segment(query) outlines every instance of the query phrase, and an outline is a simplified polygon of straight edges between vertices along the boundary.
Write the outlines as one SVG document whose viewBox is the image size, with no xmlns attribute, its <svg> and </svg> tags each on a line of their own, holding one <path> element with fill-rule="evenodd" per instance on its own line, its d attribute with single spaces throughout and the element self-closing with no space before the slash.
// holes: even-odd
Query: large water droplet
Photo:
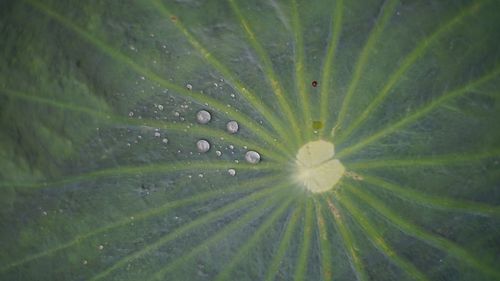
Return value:
<svg viewBox="0 0 500 281">
<path fill-rule="evenodd" d="M 237 122 L 235 121 L 229 121 L 226 125 L 226 127 L 228 132 L 233 134 L 237 132 L 239 128 L 239 126 Z"/>
<path fill-rule="evenodd" d="M 260 162 L 261 157 L 259 153 L 255 151 L 247 151 L 245 155 L 245 157 L 246 161 L 252 164 L 256 164 Z"/>
<path fill-rule="evenodd" d="M 201 110 L 197 112 L 196 117 L 198 123 L 203 124 L 207 124 L 211 119 L 211 115 L 208 111 L 204 110 Z"/>
<path fill-rule="evenodd" d="M 199 152 L 203 153 L 207 152 L 210 148 L 210 144 L 207 140 L 201 139 L 196 144 L 197 148 Z"/>
</svg>

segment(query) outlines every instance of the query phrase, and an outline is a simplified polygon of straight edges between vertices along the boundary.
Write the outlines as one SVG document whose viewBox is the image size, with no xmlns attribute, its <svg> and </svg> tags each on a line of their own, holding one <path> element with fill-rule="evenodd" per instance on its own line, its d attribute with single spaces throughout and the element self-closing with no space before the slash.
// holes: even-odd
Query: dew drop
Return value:
<svg viewBox="0 0 500 281">
<path fill-rule="evenodd" d="M 168 139 L 167 138 L 163 138 L 162 141 L 165 145 L 166 144 L 168 143 Z"/>
<path fill-rule="evenodd" d="M 220 157 L 222 154 L 222 152 L 218 150 L 216 151 L 216 155 Z"/>
<path fill-rule="evenodd" d="M 128 115 L 129 117 L 133 117 L 134 116 L 134 112 L 130 111 Z"/>
<path fill-rule="evenodd" d="M 233 150 L 234 149 L 234 145 L 229 145 L 229 149 Z"/>
<path fill-rule="evenodd" d="M 160 132 L 155 132 L 154 135 L 156 137 L 160 137 L 161 136 Z"/>
<path fill-rule="evenodd" d="M 226 125 L 227 131 L 232 134 L 236 133 L 239 129 L 239 126 L 237 122 L 235 121 L 229 121 Z"/>
<path fill-rule="evenodd" d="M 201 139 L 196 144 L 197 148 L 199 152 L 203 153 L 207 152 L 210 148 L 210 144 L 207 140 Z"/>
<path fill-rule="evenodd" d="M 211 119 L 211 115 L 208 111 L 204 110 L 201 110 L 197 112 L 196 117 L 198 123 L 203 124 L 207 124 Z"/>
<path fill-rule="evenodd" d="M 161 112 L 164 108 L 163 105 L 159 104 L 158 107 L 158 108 Z"/>
<path fill-rule="evenodd" d="M 245 155 L 245 158 L 247 162 L 252 164 L 256 164 L 260 162 L 261 157 L 259 153 L 255 151 L 247 151 Z"/>
<path fill-rule="evenodd" d="M 229 175 L 234 176 L 236 175 L 236 170 L 231 168 L 232 169 L 228 169 L 228 171 Z"/>
<path fill-rule="evenodd" d="M 188 90 L 192 90 L 193 86 L 192 85 L 188 83 L 187 85 L 186 83 L 186 87 Z"/>
<path fill-rule="evenodd" d="M 98 248 L 99 250 L 103 250 L 104 248 L 104 246 L 103 245 L 99 245 Z"/>
</svg>

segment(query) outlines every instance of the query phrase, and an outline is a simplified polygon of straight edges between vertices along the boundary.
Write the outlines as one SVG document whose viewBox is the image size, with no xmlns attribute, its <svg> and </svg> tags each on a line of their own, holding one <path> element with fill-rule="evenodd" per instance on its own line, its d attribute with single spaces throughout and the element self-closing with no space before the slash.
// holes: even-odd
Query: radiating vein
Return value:
<svg viewBox="0 0 500 281">
<path fill-rule="evenodd" d="M 396 83 L 400 80 L 409 68 L 414 65 L 415 61 L 423 55 L 426 51 L 434 42 L 451 29 L 460 24 L 468 16 L 478 11 L 480 6 L 488 1 L 477 1 L 465 9 L 445 24 L 440 27 L 429 36 L 420 40 L 420 42 L 410 54 L 404 58 L 403 62 L 395 72 L 388 78 L 387 82 L 382 89 L 366 108 L 346 130 L 342 130 L 336 141 L 337 143 L 341 143 L 369 117 L 373 111 L 377 109 L 387 96 Z"/>
<path fill-rule="evenodd" d="M 101 120 L 115 125 L 117 124 L 131 126 L 139 126 L 178 132 L 188 132 L 193 135 L 207 138 L 210 137 L 217 139 L 224 134 L 224 140 L 234 145 L 246 146 L 261 152 L 267 159 L 286 162 L 290 159 L 275 151 L 254 142 L 254 141 L 229 134 L 225 131 L 216 129 L 206 126 L 195 124 L 191 126 L 187 129 L 185 124 L 168 122 L 142 118 L 143 119 L 128 118 L 109 112 L 94 110 L 90 108 L 77 105 L 71 103 L 56 101 L 46 98 L 28 94 L 4 88 L 0 92 L 10 97 L 57 108 L 63 110 L 82 113 Z M 275 148 L 278 145 L 274 142 L 269 144 Z"/>
<path fill-rule="evenodd" d="M 180 266 L 184 265 L 189 261 L 198 255 L 207 250 L 207 248 L 217 243 L 228 236 L 231 233 L 243 227 L 252 221 L 261 216 L 265 213 L 267 209 L 276 205 L 280 205 L 271 214 L 272 217 L 276 212 L 283 213 L 289 205 L 295 198 L 294 196 L 290 196 L 289 192 L 285 192 L 273 197 L 268 197 L 266 201 L 258 207 L 242 216 L 242 217 L 234 221 L 220 230 L 202 243 L 198 245 L 187 253 L 177 258 L 159 271 L 155 273 L 151 280 L 164 280 L 164 276 L 168 273 L 176 269 Z M 287 199 L 283 199 L 284 195 Z"/>
<path fill-rule="evenodd" d="M 290 242 L 293 234 L 296 228 L 297 222 L 300 215 L 302 211 L 302 205 L 298 208 L 294 209 L 294 210 L 288 222 L 284 233 L 280 241 L 277 251 L 274 256 L 271 262 L 266 275 L 265 281 L 274 281 L 275 277 L 278 272 L 280 265 L 286 253 L 290 246 Z"/>
<path fill-rule="evenodd" d="M 202 172 L 224 170 L 235 167 L 234 162 L 230 161 L 212 162 L 214 161 L 181 161 L 173 163 L 169 163 L 153 164 L 137 166 L 124 166 L 98 170 L 84 174 L 73 176 L 68 176 L 63 179 L 50 182 L 24 183 L 20 182 L 10 183 L 13 187 L 38 188 L 45 188 L 62 187 L 69 184 L 98 179 L 107 177 L 120 176 L 120 177 L 127 176 L 176 172 L 183 171 L 195 171 Z M 279 170 L 279 167 L 270 163 L 259 163 L 259 165 L 247 164 L 237 164 L 237 170 Z"/>
<path fill-rule="evenodd" d="M 302 105 L 302 113 L 306 135 L 307 138 L 310 138 L 312 132 L 311 127 L 312 122 L 310 104 L 310 100 L 309 98 L 304 75 L 305 68 L 304 49 L 304 45 L 300 17 L 296 0 L 291 0 L 291 11 L 292 31 L 294 35 L 295 42 L 294 47 L 294 54 L 295 76 L 296 86 L 298 93 L 299 100 L 299 104 Z"/>
<path fill-rule="evenodd" d="M 331 30 L 331 36 L 326 55 L 321 76 L 320 93 L 320 113 L 321 119 L 325 124 L 330 112 L 330 108 L 329 104 L 330 98 L 329 94 L 333 92 L 330 82 L 332 78 L 331 75 L 337 48 L 342 28 L 343 8 L 343 0 L 335 0 L 335 7 L 333 13 L 333 18 Z M 321 136 L 325 135 L 324 134 L 325 125 L 321 130 Z"/>
<path fill-rule="evenodd" d="M 223 271 L 222 271 L 213 279 L 217 281 L 230 280 L 230 273 L 240 264 L 243 259 L 247 257 L 251 250 L 255 248 L 259 242 L 261 242 L 265 233 L 276 224 L 276 222 L 283 214 L 287 209 L 289 205 L 284 203 L 282 206 L 274 211 L 253 233 L 249 240 L 244 243 L 237 252 L 225 266 Z"/>
<path fill-rule="evenodd" d="M 330 198 L 326 199 L 330 211 L 335 222 L 335 225 L 341 235 L 342 240 L 344 244 L 347 255 L 348 253 L 349 260 L 356 277 L 357 281 L 364 281 L 368 280 L 368 277 L 361 259 L 358 255 L 357 247 L 353 236 L 351 232 L 345 223 L 343 216 Z"/>
<path fill-rule="evenodd" d="M 380 178 L 363 174 L 360 174 L 365 182 L 369 183 L 388 191 L 394 195 L 405 200 L 423 205 L 424 206 L 446 210 L 451 211 L 456 211 L 488 216 L 500 217 L 500 206 L 488 205 L 490 204 L 462 200 L 427 194 L 408 187 L 403 187 L 386 181 Z"/>
<path fill-rule="evenodd" d="M 123 218 L 107 224 L 83 234 L 76 235 L 73 239 L 62 243 L 57 246 L 42 251 L 38 253 L 29 255 L 17 261 L 8 264 L 0 268 L 0 272 L 6 272 L 12 269 L 44 257 L 47 257 L 76 245 L 83 241 L 100 234 L 108 232 L 114 229 L 126 226 L 132 222 L 136 223 L 154 216 L 166 213 L 171 210 L 185 206 L 193 205 L 197 203 L 238 193 L 252 192 L 261 188 L 265 185 L 269 185 L 277 180 L 280 176 L 276 175 L 272 175 L 241 184 L 241 183 L 234 185 L 198 194 L 187 198 L 183 198 L 167 202 L 159 206 L 155 207 L 136 213 L 128 215 Z M 262 193 L 262 190 L 253 194 Z M 134 218 L 132 221 L 130 217 Z"/>
<path fill-rule="evenodd" d="M 354 205 L 348 197 L 342 197 L 339 201 L 351 214 L 352 216 L 362 228 L 364 233 L 377 249 L 383 253 L 390 261 L 400 268 L 401 268 L 404 273 L 414 280 L 425 281 L 429 279 L 417 268 L 411 263 L 404 258 L 399 256 L 384 239 L 382 235 L 378 232 L 376 227 L 372 224 L 370 222 L 359 208 L 357 208 L 355 204 Z"/>
<path fill-rule="evenodd" d="M 398 121 L 389 125 L 375 133 L 367 137 L 353 145 L 339 152 L 337 156 L 339 158 L 345 157 L 360 150 L 375 141 L 381 138 L 389 135 L 406 126 L 415 122 L 444 103 L 452 99 L 466 94 L 482 84 L 498 76 L 500 72 L 500 67 L 498 66 L 489 73 L 454 90 L 445 93 L 435 99 L 427 104 L 421 107 L 412 113 L 402 118 Z"/>
<path fill-rule="evenodd" d="M 416 156 L 411 158 L 391 159 L 384 159 L 363 161 L 346 164 L 350 169 L 371 169 L 397 167 L 411 167 L 434 166 L 452 166 L 469 165 L 479 161 L 483 161 L 488 159 L 500 157 L 500 149 L 496 148 L 477 152 L 458 153 L 432 156 Z"/>
<path fill-rule="evenodd" d="M 167 243 L 173 241 L 179 237 L 184 235 L 197 228 L 215 221 L 243 207 L 251 204 L 260 199 L 268 197 L 275 198 L 275 194 L 282 192 L 286 185 L 281 184 L 273 188 L 269 188 L 259 192 L 254 193 L 216 210 L 210 212 L 176 229 L 152 243 L 145 246 L 139 250 L 121 258 L 111 266 L 103 271 L 93 276 L 90 280 L 93 281 L 100 280 L 108 276 L 112 273 L 121 268 L 122 268 L 132 261 L 140 258 L 155 251 Z"/>
<path fill-rule="evenodd" d="M 232 108 L 228 108 L 222 103 L 215 99 L 197 92 L 188 90 L 181 86 L 172 83 L 133 61 L 133 60 L 101 40 L 93 36 L 83 29 L 79 27 L 63 16 L 52 10 L 43 4 L 35 0 L 24 0 L 51 18 L 55 20 L 65 27 L 69 29 L 118 62 L 124 63 L 136 72 L 155 82 L 163 87 L 168 88 L 179 94 L 180 96 L 188 98 L 200 104 L 207 104 L 211 108 L 222 114 L 227 114 L 227 116 L 240 122 L 257 136 L 270 144 L 274 142 L 273 134 L 260 126 L 253 119 L 242 113 Z M 281 145 L 276 147 L 284 152 L 288 152 Z"/>
<path fill-rule="evenodd" d="M 303 235 L 298 257 L 297 263 L 295 268 L 294 277 L 294 281 L 301 281 L 305 280 L 307 271 L 308 263 L 308 258 L 310 254 L 311 246 L 311 241 L 313 238 L 312 231 L 313 233 L 313 217 L 314 207 L 312 199 L 307 199 L 305 210 L 304 223 Z"/>
<path fill-rule="evenodd" d="M 349 104 L 360 80 L 365 67 L 374 46 L 377 41 L 382 33 L 386 25 L 394 13 L 394 11 L 399 1 L 397 0 L 388 0 L 383 6 L 381 13 L 378 18 L 359 56 L 355 65 L 352 78 L 342 103 L 341 107 L 336 123 L 335 128 L 339 128 L 342 127 L 347 111 L 349 108 Z"/>
<path fill-rule="evenodd" d="M 484 260 L 482 260 L 453 242 L 443 237 L 431 233 L 414 224 L 411 223 L 404 219 L 396 212 L 386 207 L 387 204 L 362 191 L 360 188 L 353 187 L 346 189 L 348 194 L 352 194 L 359 198 L 370 206 L 386 219 L 406 234 L 424 242 L 456 258 L 460 261 L 478 270 L 484 274 L 496 279 L 500 279 L 500 271 Z"/>
<path fill-rule="evenodd" d="M 329 236 L 328 233 L 325 220 L 322 213 L 321 203 L 315 200 L 314 203 L 315 203 L 316 221 L 319 237 L 319 249 L 321 261 L 321 268 L 323 280 L 326 281 L 332 280 L 333 276 L 332 261 L 332 255 L 330 239 L 333 236 Z"/>
<path fill-rule="evenodd" d="M 293 113 L 284 91 L 283 87 L 278 78 L 274 70 L 269 56 L 258 40 L 250 25 L 241 12 L 235 0 L 228 0 L 244 31 L 247 39 L 254 49 L 262 62 L 264 67 L 263 71 L 273 90 L 278 101 L 278 104 L 281 112 L 285 113 L 286 117 L 290 122 L 291 127 L 294 134 L 294 138 L 295 145 L 298 145 L 300 137 L 301 130 L 298 125 L 296 117 Z"/>
<path fill-rule="evenodd" d="M 203 59 L 213 67 L 225 77 L 226 81 L 230 82 L 233 87 L 257 110 L 259 111 L 264 118 L 266 118 L 273 127 L 283 139 L 287 139 L 287 131 L 282 120 L 280 120 L 278 116 L 257 96 L 248 89 L 236 76 L 211 53 L 194 37 L 182 23 L 180 19 L 176 19 L 175 25 L 193 47 L 202 55 Z M 168 19 L 172 18 L 173 15 L 161 1 L 162 0 L 151 0 L 154 5 L 158 10 L 162 14 Z"/>
</svg>

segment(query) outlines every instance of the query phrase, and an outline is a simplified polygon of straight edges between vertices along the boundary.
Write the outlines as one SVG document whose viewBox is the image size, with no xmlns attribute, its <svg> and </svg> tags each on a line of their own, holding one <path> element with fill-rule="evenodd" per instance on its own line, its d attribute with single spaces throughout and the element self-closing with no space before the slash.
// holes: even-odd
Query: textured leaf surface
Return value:
<svg viewBox="0 0 500 281">
<path fill-rule="evenodd" d="M 500 89 L 500 4 L 496 1 L 308 1 L 302 0 L 240 1 L 168 1 L 164 0 L 100 1 L 25 0 L 0 2 L 0 251 L 0 280 L 500 280 Z M 296 154 L 307 142 L 321 140 L 335 144 L 335 168 L 341 163 L 346 170 L 336 187 L 324 193 L 310 193 L 295 180 Z M 307 162 L 320 164 L 330 159 L 333 151 L 313 152 Z M 203 108 L 213 117 L 208 124 L 198 124 L 195 114 Z M 246 163 L 245 152 L 258 151 L 262 160 L 256 164 Z M 208 153 L 200 153 L 195 144 L 202 138 L 212 144 Z M 231 135 L 225 128 L 229 120 L 238 121 L 239 131 Z M 313 173 L 320 183 L 327 181 L 328 164 L 321 172 Z"/>
</svg>

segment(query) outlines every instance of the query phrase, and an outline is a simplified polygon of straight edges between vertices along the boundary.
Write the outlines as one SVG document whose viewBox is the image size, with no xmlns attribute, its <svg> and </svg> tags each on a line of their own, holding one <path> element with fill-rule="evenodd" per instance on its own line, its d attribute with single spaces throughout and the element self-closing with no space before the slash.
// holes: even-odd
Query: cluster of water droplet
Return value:
<svg viewBox="0 0 500 281">
<path fill-rule="evenodd" d="M 199 124 L 208 124 L 212 118 L 210 112 L 206 110 L 199 110 L 196 115 L 196 119 Z M 251 150 L 246 152 L 245 159 L 248 163 L 255 164 L 259 163 L 261 158 L 260 153 Z M 210 145 L 209 141 L 204 139 L 199 139 L 196 144 L 197 148 L 200 153 L 207 153 L 210 149 Z M 239 125 L 236 121 L 232 120 L 226 123 L 226 130 L 231 134 L 237 133 L 239 129 Z M 231 169 L 228 171 L 230 175 L 234 176 L 237 172 L 233 169 Z M 217 156 L 221 155 L 221 151 L 217 151 Z"/>
</svg>

